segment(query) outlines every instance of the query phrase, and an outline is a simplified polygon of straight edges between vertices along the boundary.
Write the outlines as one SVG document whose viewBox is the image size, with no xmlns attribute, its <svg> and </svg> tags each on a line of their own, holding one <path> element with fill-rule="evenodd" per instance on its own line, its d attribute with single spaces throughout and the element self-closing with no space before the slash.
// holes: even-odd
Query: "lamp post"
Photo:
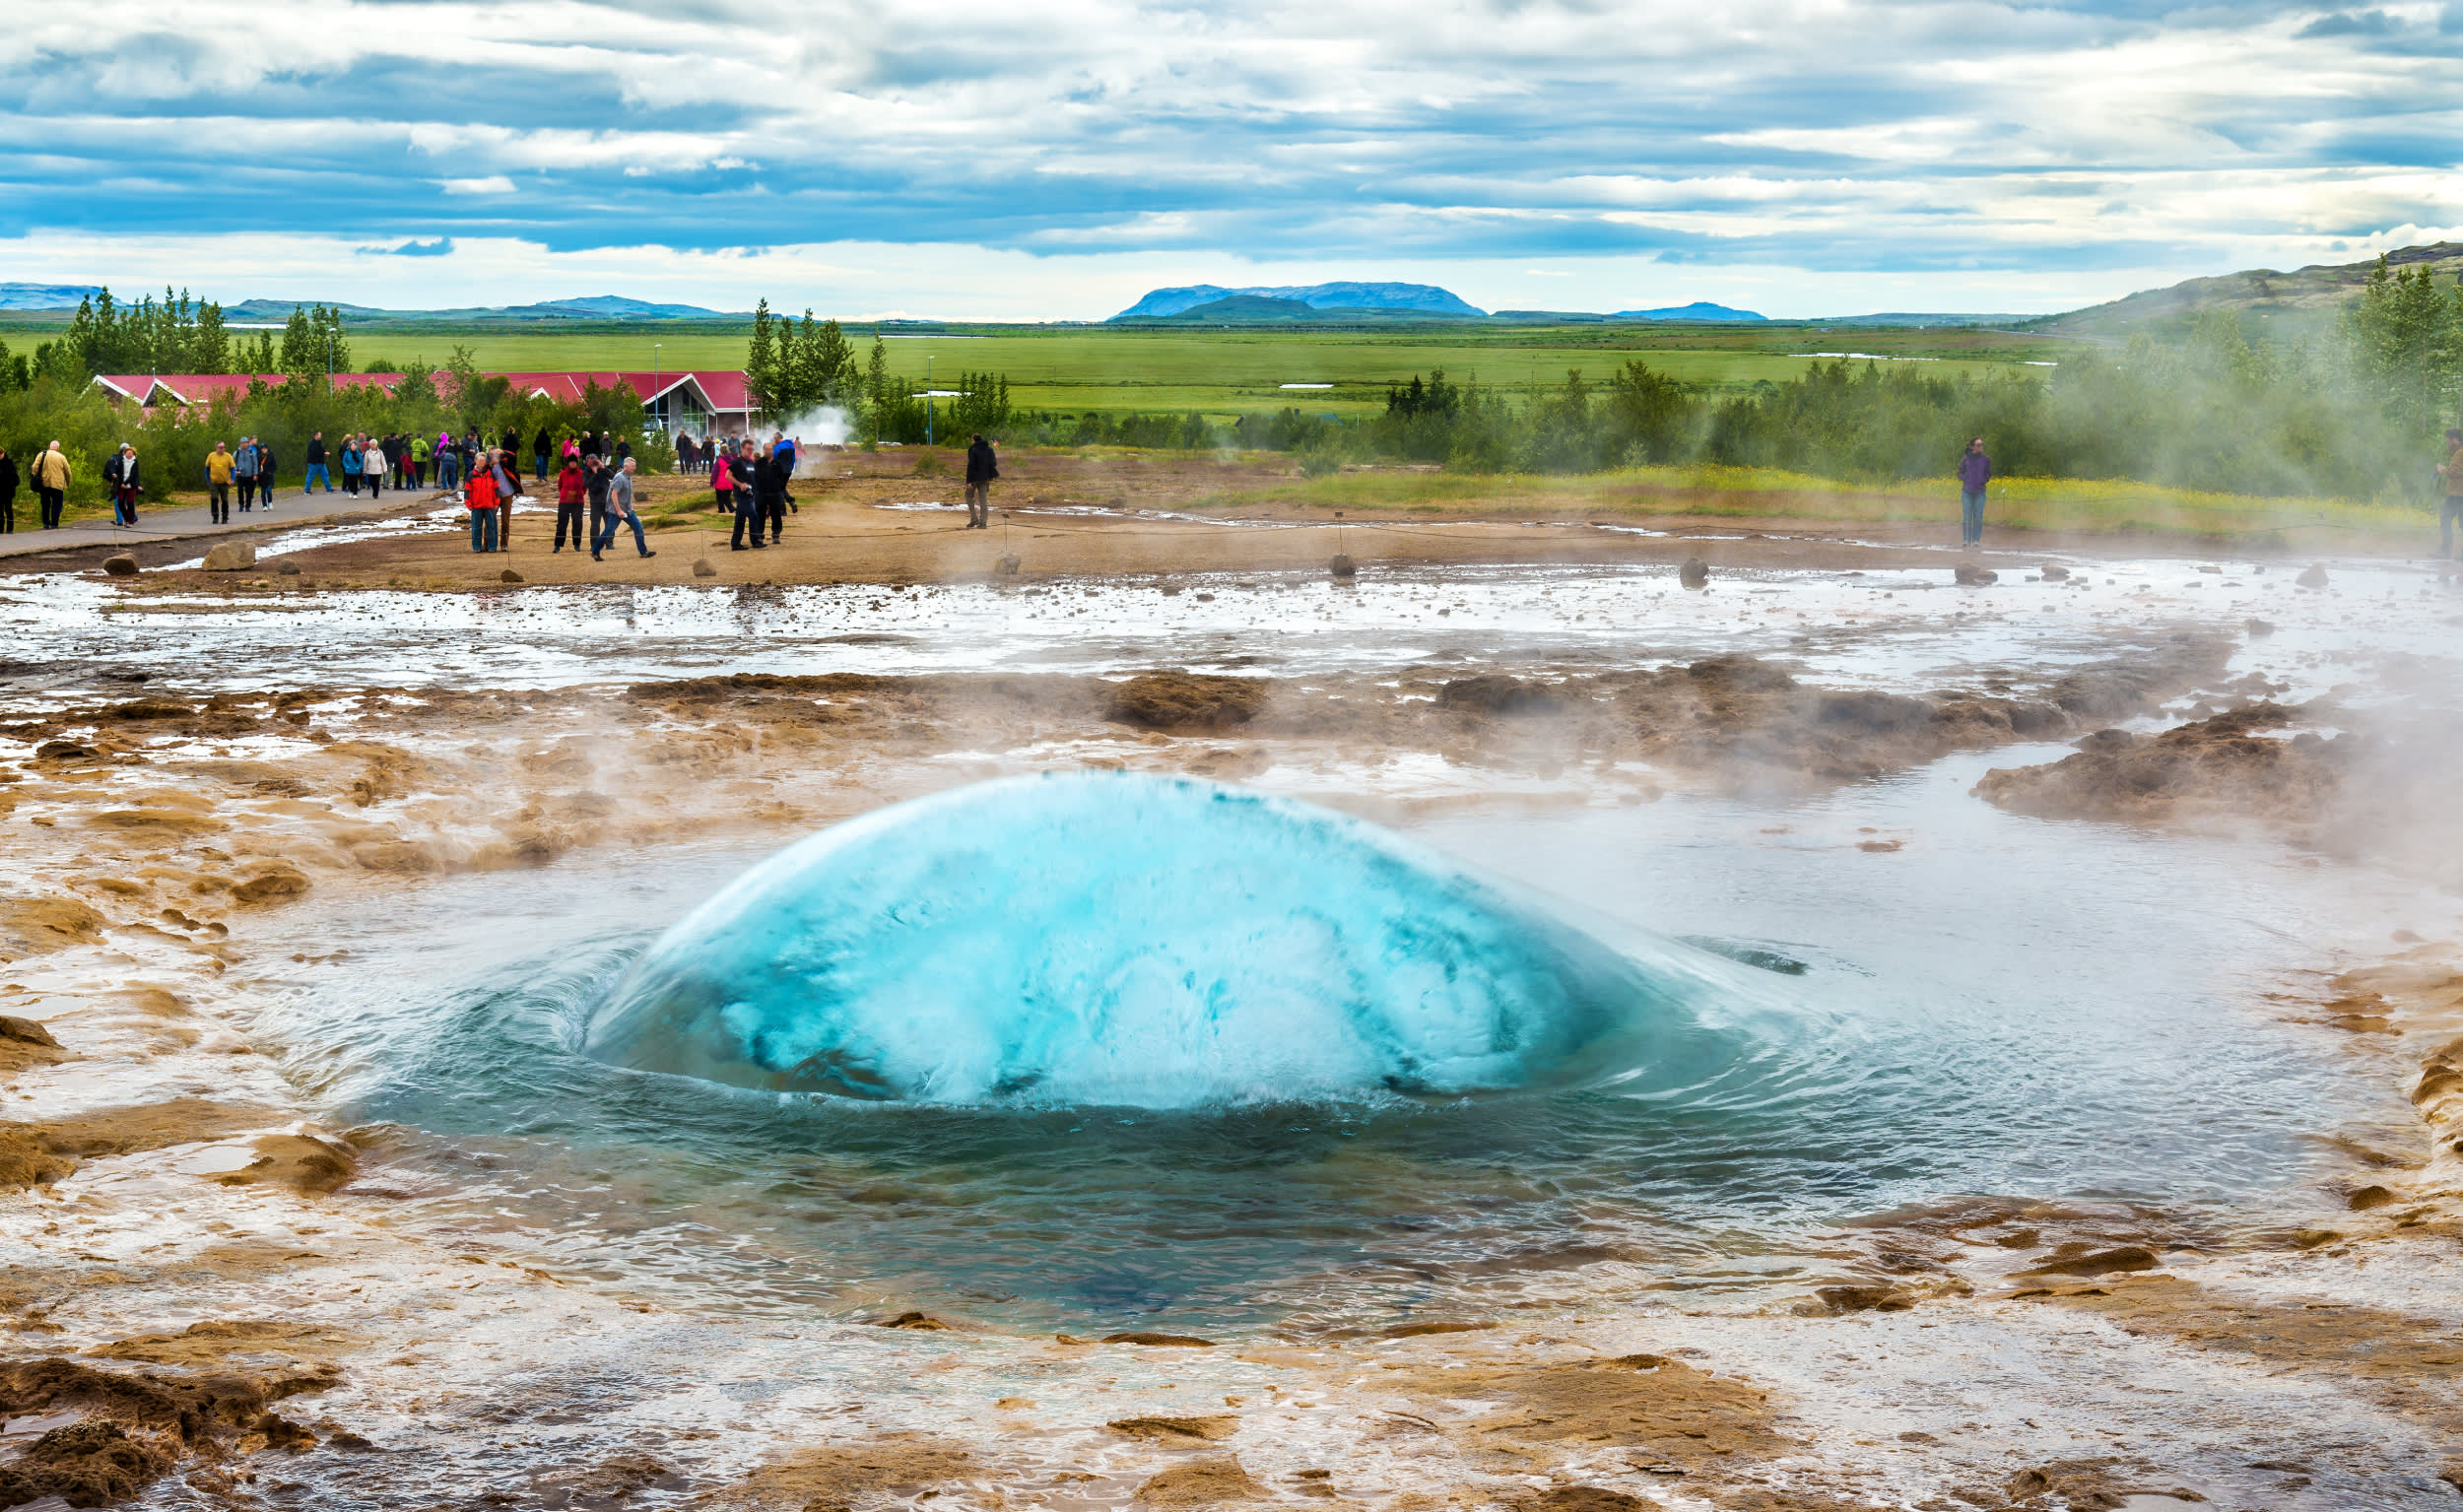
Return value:
<svg viewBox="0 0 2463 1512">
<path fill-rule="evenodd" d="M 653 343 L 654 391 L 653 400 L 657 407 L 656 413 L 660 429 L 663 435 L 667 428 L 667 407 L 658 395 L 660 371 L 660 351 L 663 344 Z"/>
<path fill-rule="evenodd" d="M 932 445 L 934 438 L 934 384 L 932 376 L 932 357 L 927 353 L 927 389 L 926 393 L 927 407 L 926 445 Z"/>
</svg>

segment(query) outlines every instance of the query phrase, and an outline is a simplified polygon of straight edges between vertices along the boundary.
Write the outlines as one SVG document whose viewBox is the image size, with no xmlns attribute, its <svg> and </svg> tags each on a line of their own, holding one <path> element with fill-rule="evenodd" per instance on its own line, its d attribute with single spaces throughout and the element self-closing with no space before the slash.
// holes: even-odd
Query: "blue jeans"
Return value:
<svg viewBox="0 0 2463 1512">
<path fill-rule="evenodd" d="M 1986 494 L 1984 490 L 1963 490 L 1962 541 L 1965 544 L 1980 544 Z"/>
<path fill-rule="evenodd" d="M 2440 557 L 2452 556 L 2452 531 L 2455 520 L 2463 517 L 2463 496 L 2449 494 L 2444 497 L 2439 516 L 2440 532 Z"/>
<path fill-rule="evenodd" d="M 471 509 L 471 536 L 474 553 L 492 553 L 497 549 L 498 509 L 490 508 Z"/>
<path fill-rule="evenodd" d="M 325 463 L 311 463 L 307 465 L 303 492 L 313 492 L 318 482 L 322 481 L 327 493 L 334 492 L 331 476 Z"/>
<path fill-rule="evenodd" d="M 637 514 L 628 516 L 610 512 L 605 517 L 592 547 L 593 556 L 603 552 L 614 540 L 621 525 L 630 524 L 635 538 L 637 552 L 644 556 L 649 554 L 641 523 Z"/>
</svg>

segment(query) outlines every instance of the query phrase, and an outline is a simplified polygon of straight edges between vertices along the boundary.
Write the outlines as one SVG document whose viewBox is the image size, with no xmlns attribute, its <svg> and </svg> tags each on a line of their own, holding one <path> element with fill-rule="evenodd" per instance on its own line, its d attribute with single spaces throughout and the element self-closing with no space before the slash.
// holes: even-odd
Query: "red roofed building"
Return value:
<svg viewBox="0 0 2463 1512">
<path fill-rule="evenodd" d="M 697 370 L 677 372 L 564 371 L 485 374 L 508 380 L 515 394 L 546 397 L 560 403 L 578 403 L 591 383 L 605 390 L 626 382 L 642 398 L 644 427 L 699 435 L 746 433 L 754 410 L 745 373 L 739 370 Z M 111 396 L 149 407 L 162 404 L 200 405 L 242 398 L 258 377 L 272 387 L 288 380 L 278 374 L 117 374 L 97 376 L 94 383 Z M 330 381 L 338 388 L 377 386 L 390 394 L 403 376 L 396 373 L 334 373 Z M 441 388 L 450 378 L 440 371 L 433 375 Z"/>
</svg>

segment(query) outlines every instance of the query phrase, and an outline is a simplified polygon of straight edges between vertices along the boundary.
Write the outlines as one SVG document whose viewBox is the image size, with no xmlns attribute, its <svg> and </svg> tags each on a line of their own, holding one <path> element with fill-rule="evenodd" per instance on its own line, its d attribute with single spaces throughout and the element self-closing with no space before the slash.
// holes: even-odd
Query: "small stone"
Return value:
<svg viewBox="0 0 2463 1512">
<path fill-rule="evenodd" d="M 2326 587 L 2329 578 L 2322 564 L 2313 563 L 2298 574 L 2295 581 L 2300 587 L 2313 589 Z"/>
<path fill-rule="evenodd" d="M 1680 585 L 1688 589 L 1705 589 L 1709 579 L 1709 569 L 1707 563 L 1699 557 L 1689 558 L 1680 567 L 1679 574 Z"/>
<path fill-rule="evenodd" d="M 696 559 L 692 566 L 692 574 L 697 577 L 713 577 L 718 574 L 715 566 L 705 558 Z"/>
<path fill-rule="evenodd" d="M 2273 634 L 2276 627 L 2272 623 L 2262 619 L 2253 617 L 2244 621 L 2244 629 L 2250 637 L 2261 637 Z"/>
<path fill-rule="evenodd" d="M 235 542 L 223 542 L 215 545 L 207 553 L 203 560 L 203 570 L 222 572 L 251 569 L 256 565 L 256 555 L 254 546 Z"/>
<path fill-rule="evenodd" d="M 278 563 L 273 570 L 277 575 L 288 576 L 300 576 L 301 569 L 296 561 L 286 559 Z"/>
<path fill-rule="evenodd" d="M 1018 575 L 1022 564 L 1021 558 L 1013 553 L 998 559 L 995 564 L 995 570 L 998 575 L 1013 576 Z"/>
<path fill-rule="evenodd" d="M 138 575 L 139 565 L 132 554 L 120 553 L 106 558 L 102 564 L 102 569 L 106 574 L 116 577 L 125 577 Z"/>
<path fill-rule="evenodd" d="M 2071 576 L 2069 569 L 2061 565 L 2047 564 L 2040 568 L 2041 577 L 2047 581 L 2065 581 Z"/>
<path fill-rule="evenodd" d="M 1961 562 L 1954 567 L 1954 577 L 1958 584 L 1975 586 L 1989 585 L 1997 581 L 1998 574 L 1994 571 L 1971 563 Z"/>
<path fill-rule="evenodd" d="M 1333 578 L 1347 580 L 1356 577 L 1358 568 L 1355 560 L 1346 554 L 1338 553 L 1330 559 L 1329 569 Z"/>
<path fill-rule="evenodd" d="M 526 581 L 523 575 L 514 569 L 506 568 L 499 573 L 499 581 L 508 584 L 520 584 Z"/>
</svg>

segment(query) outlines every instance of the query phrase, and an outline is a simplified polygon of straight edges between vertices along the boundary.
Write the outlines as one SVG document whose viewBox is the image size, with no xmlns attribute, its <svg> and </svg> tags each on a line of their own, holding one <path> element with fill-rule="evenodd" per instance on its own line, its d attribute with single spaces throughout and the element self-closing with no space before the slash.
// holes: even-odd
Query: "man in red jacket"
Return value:
<svg viewBox="0 0 2463 1512">
<path fill-rule="evenodd" d="M 492 454 L 486 454 L 475 469 L 464 493 L 470 514 L 473 549 L 474 553 L 493 553 L 498 547 L 498 493 Z"/>
<path fill-rule="evenodd" d="M 588 548 L 583 533 L 584 506 L 588 493 L 585 475 L 576 457 L 568 456 L 557 475 L 558 512 L 554 552 L 562 552 L 569 528 L 574 549 L 578 552 Z"/>
</svg>

